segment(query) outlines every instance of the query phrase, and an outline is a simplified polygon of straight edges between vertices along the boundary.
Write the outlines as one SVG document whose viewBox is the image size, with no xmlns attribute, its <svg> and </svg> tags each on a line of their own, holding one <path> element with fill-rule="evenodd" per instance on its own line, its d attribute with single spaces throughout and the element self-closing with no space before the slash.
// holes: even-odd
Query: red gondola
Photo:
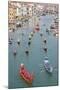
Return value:
<svg viewBox="0 0 60 90">
<path fill-rule="evenodd" d="M 24 64 L 21 64 L 20 67 L 19 74 L 27 83 L 32 84 L 33 78 L 33 74 L 30 74 L 26 69 L 24 66 Z"/>
</svg>

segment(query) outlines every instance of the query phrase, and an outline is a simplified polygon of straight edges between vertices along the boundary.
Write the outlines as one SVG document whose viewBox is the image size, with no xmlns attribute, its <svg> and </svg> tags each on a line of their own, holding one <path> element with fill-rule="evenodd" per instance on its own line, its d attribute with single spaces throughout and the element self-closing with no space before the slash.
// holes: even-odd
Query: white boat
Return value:
<svg viewBox="0 0 60 90">
<path fill-rule="evenodd" d="M 20 44 L 20 40 L 18 38 L 17 43 Z"/>
<path fill-rule="evenodd" d="M 52 73 L 53 69 L 48 60 L 48 58 L 45 58 L 44 62 L 44 66 L 46 70 L 48 73 Z"/>
</svg>

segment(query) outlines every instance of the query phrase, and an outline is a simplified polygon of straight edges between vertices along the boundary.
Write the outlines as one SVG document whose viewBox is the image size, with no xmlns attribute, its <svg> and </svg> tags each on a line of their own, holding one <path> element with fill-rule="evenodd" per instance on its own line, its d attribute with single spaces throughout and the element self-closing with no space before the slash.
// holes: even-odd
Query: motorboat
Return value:
<svg viewBox="0 0 60 90">
<path fill-rule="evenodd" d="M 34 78 L 33 74 L 30 74 L 25 67 L 24 64 L 20 64 L 19 73 L 19 74 L 28 84 L 32 84 Z"/>
<path fill-rule="evenodd" d="M 46 32 L 49 32 L 48 28 L 46 28 Z"/>
<path fill-rule="evenodd" d="M 13 32 L 15 31 L 14 27 L 13 30 L 12 28 Z"/>
<path fill-rule="evenodd" d="M 45 12 L 44 14 L 43 12 L 42 16 L 46 16 Z"/>
<path fill-rule="evenodd" d="M 22 27 L 22 24 L 18 23 L 17 22 L 16 27 Z"/>
<path fill-rule="evenodd" d="M 44 62 L 44 66 L 46 70 L 48 73 L 52 73 L 53 69 L 48 60 L 48 58 L 45 58 Z"/>
<path fill-rule="evenodd" d="M 12 44 L 12 40 L 13 39 L 9 38 L 9 44 Z"/>
<path fill-rule="evenodd" d="M 40 36 L 43 36 L 43 33 L 40 33 Z"/>
<path fill-rule="evenodd" d="M 17 43 L 20 44 L 20 40 L 18 38 Z"/>
<path fill-rule="evenodd" d="M 29 41 L 28 44 L 29 46 L 31 43 L 31 41 Z"/>
<path fill-rule="evenodd" d="M 55 29 L 55 25 L 54 24 L 50 26 L 50 29 Z"/>
<path fill-rule="evenodd" d="M 17 52 L 18 51 L 14 50 L 13 54 L 16 56 Z"/>
<path fill-rule="evenodd" d="M 12 42 L 13 41 L 9 40 L 9 44 L 12 44 Z"/>
<path fill-rule="evenodd" d="M 27 50 L 24 52 L 27 54 L 29 54 L 29 51 Z"/>
<path fill-rule="evenodd" d="M 30 41 L 32 37 L 30 36 L 32 35 L 29 35 L 29 39 Z"/>
<path fill-rule="evenodd" d="M 43 49 L 46 53 L 47 51 L 47 47 L 44 47 Z"/>
<path fill-rule="evenodd" d="M 46 39 L 43 40 L 45 44 L 47 41 Z"/>
<path fill-rule="evenodd" d="M 32 37 L 34 33 L 32 32 L 30 34 Z"/>
</svg>

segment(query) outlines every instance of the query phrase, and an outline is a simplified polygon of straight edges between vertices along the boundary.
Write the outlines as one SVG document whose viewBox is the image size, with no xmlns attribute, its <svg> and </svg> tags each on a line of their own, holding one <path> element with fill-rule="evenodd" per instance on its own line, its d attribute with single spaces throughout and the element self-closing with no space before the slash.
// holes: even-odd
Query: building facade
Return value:
<svg viewBox="0 0 60 90">
<path fill-rule="evenodd" d="M 16 18 L 16 7 L 13 3 L 9 2 L 8 3 L 8 25 L 9 29 L 14 29 L 15 28 Z"/>
</svg>

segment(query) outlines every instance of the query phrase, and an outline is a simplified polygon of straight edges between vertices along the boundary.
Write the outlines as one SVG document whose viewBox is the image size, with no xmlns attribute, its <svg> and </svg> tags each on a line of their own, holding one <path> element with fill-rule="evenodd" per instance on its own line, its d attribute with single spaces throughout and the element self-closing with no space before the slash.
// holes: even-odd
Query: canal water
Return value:
<svg viewBox="0 0 60 90">
<path fill-rule="evenodd" d="M 9 65 L 9 82 L 8 80 L 9 84 L 9 88 L 20 88 L 24 87 L 22 88 L 33 87 L 49 86 L 53 86 L 58 85 L 58 38 L 57 38 L 54 36 L 53 36 L 52 32 L 48 33 L 46 32 L 46 28 L 49 28 L 50 31 L 50 26 L 53 22 L 53 20 L 55 17 L 56 16 L 48 15 L 46 16 L 41 16 L 40 19 L 39 23 L 40 27 L 40 31 L 35 33 L 33 37 L 32 36 L 31 44 L 32 45 L 28 46 L 28 38 L 29 32 L 33 31 L 32 26 L 31 28 L 19 29 L 14 32 L 9 32 L 9 38 L 10 38 L 14 39 L 12 40 L 12 44 L 10 45 L 9 46 L 9 63 L 8 61 Z M 23 63 L 29 72 L 32 73 L 33 71 L 34 75 L 34 79 L 32 85 L 28 85 L 19 75 L 19 68 L 21 63 Z M 43 63 L 44 61 L 45 56 L 48 56 L 48 59 L 50 63 L 53 67 L 53 71 L 52 75 L 49 74 L 45 71 Z M 47 40 L 47 42 L 48 43 L 44 44 L 43 39 L 40 35 L 41 31 L 42 32 L 44 36 Z M 46 54 L 43 49 L 45 46 L 49 49 L 48 50 Z M 29 53 L 29 55 L 26 55 L 25 51 L 28 47 Z M 13 52 L 16 48 L 17 53 L 16 57 L 15 55 L 14 57 Z M 19 39 L 20 41 L 20 45 L 17 44 L 17 40 Z"/>
</svg>

